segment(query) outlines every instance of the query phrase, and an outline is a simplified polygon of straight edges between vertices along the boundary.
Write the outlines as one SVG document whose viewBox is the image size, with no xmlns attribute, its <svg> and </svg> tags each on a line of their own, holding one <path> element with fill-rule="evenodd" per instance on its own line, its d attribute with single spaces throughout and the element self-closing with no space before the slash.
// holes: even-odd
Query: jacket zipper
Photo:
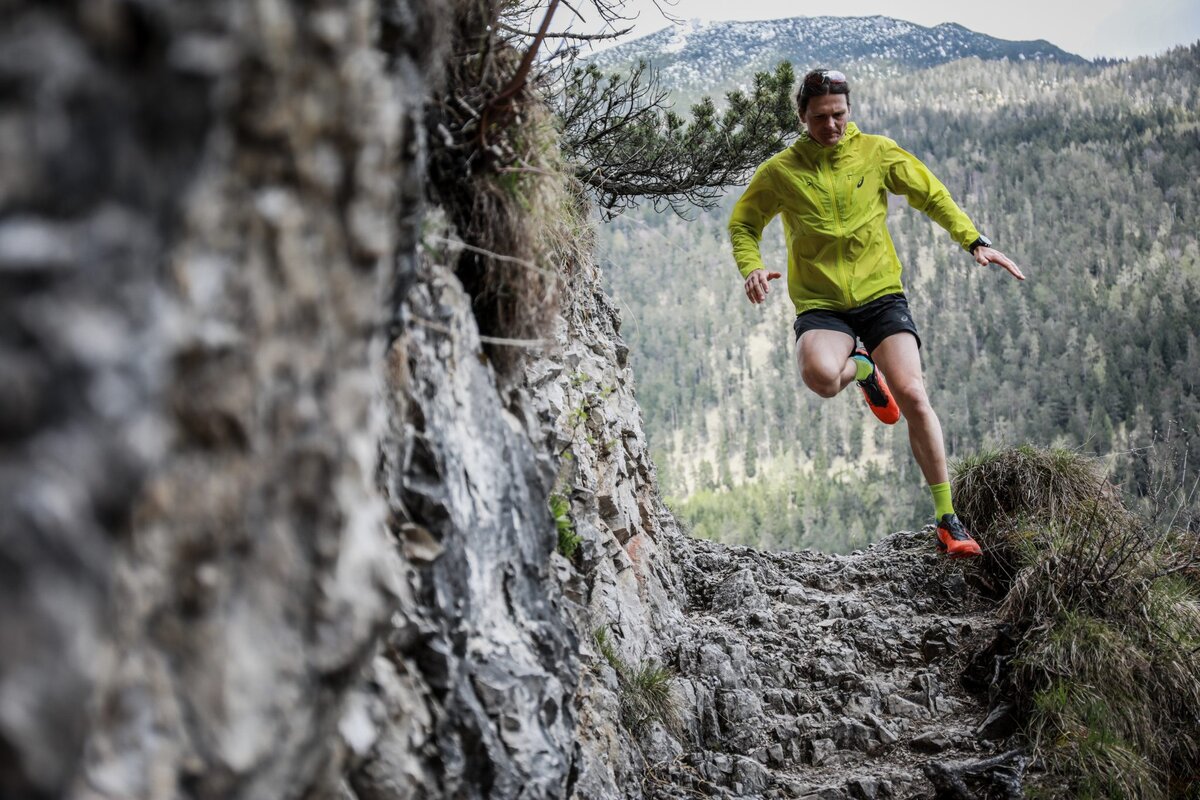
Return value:
<svg viewBox="0 0 1200 800">
<path fill-rule="evenodd" d="M 827 157 L 823 165 L 830 193 L 834 216 L 836 239 L 836 254 L 837 268 L 842 280 L 842 286 L 848 308 L 853 307 L 854 303 L 850 283 L 850 277 L 845 262 L 843 250 L 844 246 L 844 228 L 840 212 L 836 191 L 836 183 L 834 179 L 831 161 Z"/>
</svg>

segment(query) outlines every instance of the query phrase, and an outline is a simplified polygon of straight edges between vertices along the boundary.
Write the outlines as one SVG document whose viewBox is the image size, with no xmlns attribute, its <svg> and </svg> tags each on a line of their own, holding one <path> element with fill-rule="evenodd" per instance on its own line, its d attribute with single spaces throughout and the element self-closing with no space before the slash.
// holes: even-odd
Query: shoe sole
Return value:
<svg viewBox="0 0 1200 800">
<path fill-rule="evenodd" d="M 954 559 L 969 558 L 981 556 L 982 552 L 976 543 L 975 549 L 964 549 L 951 552 L 948 547 L 939 538 L 936 543 L 938 552 L 950 558 Z"/>
<path fill-rule="evenodd" d="M 947 558 L 954 559 L 973 558 L 981 556 L 981 552 L 975 551 L 959 551 L 947 554 Z"/>
</svg>

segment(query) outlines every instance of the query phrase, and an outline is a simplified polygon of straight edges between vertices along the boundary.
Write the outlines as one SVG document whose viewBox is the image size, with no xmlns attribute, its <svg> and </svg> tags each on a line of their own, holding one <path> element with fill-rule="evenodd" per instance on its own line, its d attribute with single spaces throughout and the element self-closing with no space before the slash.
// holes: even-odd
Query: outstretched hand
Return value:
<svg viewBox="0 0 1200 800">
<path fill-rule="evenodd" d="M 770 290 L 769 281 L 783 277 L 780 272 L 769 272 L 762 268 L 752 271 L 745 281 L 745 290 L 747 297 L 753 305 L 764 302 Z"/>
<path fill-rule="evenodd" d="M 1003 267 L 1014 277 L 1019 280 L 1024 280 L 1025 276 L 1017 265 L 1010 259 L 1001 252 L 993 248 L 985 246 L 980 246 L 975 249 L 974 256 L 975 260 L 982 266 L 986 266 L 991 263 L 996 263 Z"/>
</svg>

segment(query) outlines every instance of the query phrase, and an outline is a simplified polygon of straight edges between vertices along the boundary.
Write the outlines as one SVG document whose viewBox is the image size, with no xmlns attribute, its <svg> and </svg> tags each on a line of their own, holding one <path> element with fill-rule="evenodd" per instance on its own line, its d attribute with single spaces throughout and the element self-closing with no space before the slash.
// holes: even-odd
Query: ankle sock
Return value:
<svg viewBox="0 0 1200 800">
<path fill-rule="evenodd" d="M 874 372 L 874 366 L 870 359 L 860 355 L 856 355 L 851 358 L 855 361 L 856 371 L 855 381 L 861 381 L 869 377 Z"/>
<path fill-rule="evenodd" d="M 947 482 L 929 486 L 935 505 L 935 516 L 939 521 L 943 515 L 950 513 L 954 513 L 951 496 L 951 484 Z"/>
</svg>

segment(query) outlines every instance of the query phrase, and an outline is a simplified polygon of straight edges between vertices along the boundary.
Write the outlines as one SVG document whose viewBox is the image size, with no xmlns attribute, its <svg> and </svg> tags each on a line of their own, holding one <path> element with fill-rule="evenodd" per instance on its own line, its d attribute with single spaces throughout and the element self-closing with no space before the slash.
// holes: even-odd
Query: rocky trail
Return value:
<svg viewBox="0 0 1200 800">
<path fill-rule="evenodd" d="M 809 552 L 770 553 L 687 538 L 676 541 L 677 554 L 690 600 L 675 652 L 688 729 L 681 739 L 703 744 L 689 752 L 646 753 L 648 761 L 661 760 L 649 773 L 646 788 L 650 796 L 798 797 L 825 800 L 957 796 L 938 792 L 925 769 L 943 774 L 995 756 L 998 745 L 978 735 L 988 709 L 962 687 L 965 654 L 980 651 L 994 634 L 994 619 L 972 586 L 974 566 L 936 556 L 931 530 L 898 533 L 866 549 L 844 556 Z"/>
</svg>

